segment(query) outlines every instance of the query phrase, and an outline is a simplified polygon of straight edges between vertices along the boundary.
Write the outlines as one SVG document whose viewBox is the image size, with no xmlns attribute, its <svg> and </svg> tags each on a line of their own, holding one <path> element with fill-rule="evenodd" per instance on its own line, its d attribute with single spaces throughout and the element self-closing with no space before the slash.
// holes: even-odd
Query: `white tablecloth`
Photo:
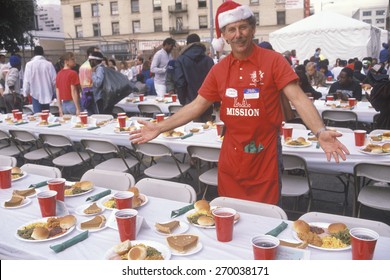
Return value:
<svg viewBox="0 0 390 280">
<path fill-rule="evenodd" d="M 53 259 L 57 260 L 74 259 L 103 259 L 107 251 L 119 242 L 119 233 L 110 227 L 98 232 L 90 233 L 89 238 L 57 254 L 49 248 L 50 245 L 60 243 L 80 233 L 77 229 L 66 236 L 56 240 L 36 243 L 22 241 L 16 238 L 16 230 L 22 225 L 40 218 L 41 216 L 37 200 L 34 196 L 32 203 L 22 208 L 11 210 L 0 207 L 0 217 L 3 222 L 0 234 L 0 255 L 15 259 Z M 203 229 L 190 226 L 188 233 L 198 235 L 203 248 L 199 253 L 184 257 L 172 256 L 172 259 L 211 260 L 240 260 L 253 258 L 250 240 L 254 235 L 266 233 L 280 224 L 281 220 L 249 214 L 241 213 L 240 220 L 235 224 L 233 241 L 226 243 L 216 242 L 216 234 L 214 229 Z M 182 207 L 187 204 L 153 197 L 149 197 L 148 203 L 138 209 L 139 213 L 150 227 L 144 226 L 140 229 L 137 239 L 154 241 L 165 244 L 165 237 L 156 233 L 152 228 L 155 222 L 162 222 L 170 220 L 171 211 Z M 10 189 L 0 190 L 1 203 L 10 197 L 13 189 L 24 189 L 32 183 L 41 182 L 47 178 L 30 174 L 23 179 L 13 182 Z M 340 259 L 351 259 L 351 250 L 333 252 L 309 248 L 311 259 L 325 259 L 329 260 Z M 71 214 L 75 214 L 75 208 L 84 204 L 87 197 L 101 192 L 102 188 L 95 187 L 94 192 L 71 198 L 65 198 L 66 207 Z M 390 238 L 380 237 L 377 243 L 374 259 L 390 259 Z M 281 239 L 293 241 L 291 221 L 285 221 L 290 225 L 277 237 Z M 106 210 L 103 214 L 108 218 L 112 211 Z M 87 217 L 75 215 L 80 222 Z M 185 221 L 185 215 L 176 218 Z"/>
<path fill-rule="evenodd" d="M 138 109 L 138 105 L 141 104 L 149 104 L 156 105 L 160 108 L 163 113 L 167 114 L 169 113 L 169 109 L 168 109 L 170 105 L 180 105 L 179 101 L 174 102 L 173 103 L 171 98 L 165 98 L 164 102 L 160 102 L 156 101 L 157 96 L 144 96 L 144 101 L 140 102 L 139 101 L 136 97 L 128 97 L 123 99 L 118 103 L 115 105 L 122 108 L 127 112 L 136 113 L 140 113 Z"/>
</svg>

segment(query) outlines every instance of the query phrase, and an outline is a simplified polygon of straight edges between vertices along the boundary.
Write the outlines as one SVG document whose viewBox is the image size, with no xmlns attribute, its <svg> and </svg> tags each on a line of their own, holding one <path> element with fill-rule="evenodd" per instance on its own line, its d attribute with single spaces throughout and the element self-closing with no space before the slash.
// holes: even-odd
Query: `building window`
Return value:
<svg viewBox="0 0 390 280">
<path fill-rule="evenodd" d="M 140 12 L 139 7 L 139 0 L 131 0 L 131 12 L 134 13 L 138 13 Z"/>
<path fill-rule="evenodd" d="M 99 4 L 93 3 L 95 4 L 91 4 L 92 13 L 92 17 L 98 17 L 99 15 Z"/>
<path fill-rule="evenodd" d="M 83 36 L 82 26 L 80 25 L 76 25 L 75 28 L 76 38 L 82 38 Z"/>
<path fill-rule="evenodd" d="M 208 23 L 207 16 L 199 16 L 199 29 L 207 29 L 208 27 Z"/>
<path fill-rule="evenodd" d="M 154 19 L 154 31 L 157 32 L 162 32 L 163 30 L 162 23 L 162 19 L 160 18 L 156 19 Z"/>
<path fill-rule="evenodd" d="M 372 20 L 370 19 L 363 19 L 363 22 L 370 24 L 372 23 Z"/>
<path fill-rule="evenodd" d="M 383 18 L 381 19 L 376 19 L 376 24 L 384 24 L 385 23 L 385 19 Z"/>
<path fill-rule="evenodd" d="M 363 11 L 363 16 L 371 16 L 371 11 Z"/>
<path fill-rule="evenodd" d="M 140 23 L 140 21 L 133 21 L 132 24 L 133 29 L 133 33 L 137 33 L 141 32 Z"/>
<path fill-rule="evenodd" d="M 119 35 L 120 33 L 119 26 L 119 22 L 112 22 L 112 35 Z"/>
<path fill-rule="evenodd" d="M 207 7 L 207 4 L 206 0 L 198 0 L 198 8 L 203 8 Z"/>
<path fill-rule="evenodd" d="M 110 5 L 111 15 L 118 15 L 119 13 L 118 6 L 118 2 L 110 2 Z"/>
<path fill-rule="evenodd" d="M 77 18 L 81 18 L 81 6 L 79 5 L 75 6 L 73 6 L 74 16 L 75 20 Z"/>
<path fill-rule="evenodd" d="M 153 11 L 161 11 L 161 0 L 153 0 Z"/>
<path fill-rule="evenodd" d="M 285 11 L 278 11 L 277 14 L 277 25 L 285 25 L 285 15 L 286 17 Z"/>
<path fill-rule="evenodd" d="M 381 16 L 385 15 L 385 10 L 377 10 L 376 13 L 377 16 Z"/>
<path fill-rule="evenodd" d="M 250 0 L 250 5 L 259 5 L 259 0 Z"/>
<path fill-rule="evenodd" d="M 93 36 L 96 37 L 100 37 L 100 24 L 96 23 L 94 24 L 93 25 Z"/>
<path fill-rule="evenodd" d="M 260 25 L 260 21 L 259 12 L 254 12 L 254 16 L 256 20 L 256 26 L 259 26 Z"/>
</svg>

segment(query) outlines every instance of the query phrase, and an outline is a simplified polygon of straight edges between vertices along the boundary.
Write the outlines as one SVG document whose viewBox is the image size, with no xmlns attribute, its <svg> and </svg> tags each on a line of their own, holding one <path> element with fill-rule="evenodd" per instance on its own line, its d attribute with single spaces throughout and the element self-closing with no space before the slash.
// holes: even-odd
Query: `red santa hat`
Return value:
<svg viewBox="0 0 390 280">
<path fill-rule="evenodd" d="M 227 25 L 238 21 L 247 19 L 255 14 L 253 13 L 247 5 L 242 5 L 233 1 L 227 1 L 222 3 L 217 10 L 215 21 L 215 26 L 217 37 L 212 40 L 212 45 L 215 51 L 221 52 L 224 47 L 224 40 L 221 36 L 221 29 Z"/>
</svg>

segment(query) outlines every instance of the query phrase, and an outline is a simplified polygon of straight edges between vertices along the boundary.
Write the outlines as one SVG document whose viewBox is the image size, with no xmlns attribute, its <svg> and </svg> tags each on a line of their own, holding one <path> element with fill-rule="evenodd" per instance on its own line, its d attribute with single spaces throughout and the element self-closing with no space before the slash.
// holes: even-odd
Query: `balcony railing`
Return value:
<svg viewBox="0 0 390 280">
<path fill-rule="evenodd" d="M 187 5 L 185 4 L 178 3 L 180 4 L 172 5 L 168 6 L 168 9 L 169 13 L 178 13 L 187 12 L 188 10 Z"/>
<path fill-rule="evenodd" d="M 187 27 L 183 27 L 178 29 L 173 27 L 171 27 L 169 28 L 169 32 L 171 35 L 180 34 L 188 34 L 189 32 L 189 28 Z"/>
</svg>

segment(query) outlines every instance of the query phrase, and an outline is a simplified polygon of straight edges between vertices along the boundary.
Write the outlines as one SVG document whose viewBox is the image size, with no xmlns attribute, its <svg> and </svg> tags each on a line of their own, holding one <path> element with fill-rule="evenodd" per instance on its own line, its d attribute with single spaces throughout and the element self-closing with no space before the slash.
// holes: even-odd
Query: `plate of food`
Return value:
<svg viewBox="0 0 390 280">
<path fill-rule="evenodd" d="M 299 148 L 303 148 L 308 147 L 312 145 L 312 142 L 308 140 L 307 140 L 303 137 L 299 137 L 295 139 L 291 138 L 286 138 L 285 142 L 282 144 L 287 147 Z"/>
<path fill-rule="evenodd" d="M 200 242 L 199 241 L 199 237 L 195 235 L 187 234 L 178 234 L 176 235 L 171 235 L 166 238 L 166 243 L 167 241 L 168 246 L 171 250 L 172 255 L 179 256 L 186 256 L 195 254 L 199 252 L 203 247 L 202 243 Z"/>
<path fill-rule="evenodd" d="M 108 195 L 99 200 L 97 203 L 100 208 L 111 210 L 116 209 L 116 203 L 114 197 L 114 195 Z M 135 209 L 145 205 L 149 201 L 147 196 L 143 194 L 137 193 L 133 191 L 134 194 L 133 200 L 132 203 L 133 209 Z M 129 191 L 132 191 L 131 189 L 130 187 Z"/>
<path fill-rule="evenodd" d="M 329 223 L 317 222 L 307 223 L 302 220 L 298 220 L 293 223 L 293 229 L 292 233 L 294 238 L 299 241 L 308 242 L 308 246 L 314 248 L 321 250 L 330 251 L 342 251 L 351 249 L 351 242 L 349 232 L 349 230 L 345 224 L 341 223 Z"/>
<path fill-rule="evenodd" d="M 114 128 L 114 132 L 118 134 L 127 134 L 132 131 L 137 130 L 137 127 L 135 126 L 131 126 L 127 127 L 116 127 Z"/>
<path fill-rule="evenodd" d="M 387 131 L 383 130 L 384 131 L 379 130 L 374 134 L 370 134 L 369 137 L 371 142 L 376 142 L 380 143 L 385 142 L 390 142 L 390 131 Z"/>
<path fill-rule="evenodd" d="M 10 200 L 5 201 L 2 203 L 1 204 L 2 207 L 6 209 L 16 209 L 21 208 L 30 204 L 31 203 L 31 199 L 29 198 L 25 198 L 22 196 L 17 195 L 13 194 Z"/>
<path fill-rule="evenodd" d="M 204 133 L 204 130 L 202 126 L 199 126 L 189 125 L 185 127 L 186 134 L 187 133 L 199 134 Z"/>
<path fill-rule="evenodd" d="M 75 213 L 82 216 L 92 216 L 97 215 L 101 213 L 106 209 L 103 208 L 98 206 L 96 202 L 93 202 L 93 203 L 82 205 L 78 207 L 75 209 Z"/>
<path fill-rule="evenodd" d="M 50 123 L 46 120 L 42 120 L 36 124 L 38 125 L 36 126 L 46 127 L 50 125 L 52 123 Z"/>
<path fill-rule="evenodd" d="M 167 246 L 163 244 L 154 241 L 142 240 L 135 240 L 131 241 L 127 240 L 120 243 L 107 250 L 104 256 L 104 260 L 169 260 L 171 257 L 171 252 Z"/>
<path fill-rule="evenodd" d="M 38 190 L 34 188 L 27 188 L 29 189 L 15 190 L 14 189 L 13 194 L 21 196 L 25 198 L 30 198 L 34 197 L 37 193 Z"/>
<path fill-rule="evenodd" d="M 27 172 L 22 171 L 19 167 L 12 167 L 11 174 L 11 178 L 12 182 L 15 181 L 19 180 L 27 176 Z"/>
<path fill-rule="evenodd" d="M 181 131 L 173 130 L 168 131 L 164 132 L 161 134 L 163 138 L 170 139 L 178 139 L 185 135 L 185 133 Z"/>
<path fill-rule="evenodd" d="M 153 226 L 154 231 L 161 235 L 168 236 L 166 235 L 176 234 L 180 234 L 184 233 L 189 229 L 189 225 L 185 222 L 176 220 L 171 220 L 165 222 L 155 223 L 154 228 Z"/>
<path fill-rule="evenodd" d="M 187 212 L 186 218 L 189 223 L 196 227 L 203 228 L 212 229 L 210 228 L 215 228 L 215 224 L 214 217 L 211 211 L 218 207 L 213 207 L 211 208 L 209 204 L 206 200 L 198 200 L 194 205 L 194 209 L 191 210 Z M 240 217 L 241 216 L 237 213 L 234 218 L 234 223 L 237 223 Z"/>
<path fill-rule="evenodd" d="M 80 123 L 82 122 L 77 122 L 71 125 L 73 126 L 70 128 L 75 129 L 85 129 L 89 127 L 91 127 L 91 125 Z"/>
<path fill-rule="evenodd" d="M 103 215 L 97 215 L 97 216 L 83 220 L 80 224 L 77 225 L 77 230 L 82 231 L 88 230 L 90 232 L 95 232 L 100 231 L 108 227 L 106 226 L 108 225 L 106 217 Z"/>
<path fill-rule="evenodd" d="M 18 228 L 15 234 L 16 238 L 22 241 L 31 242 L 42 242 L 54 240 L 62 237 L 67 235 L 72 232 L 75 227 L 76 222 L 76 218 L 72 215 L 67 215 L 62 217 L 49 217 L 36 220 L 30 222 L 23 225 Z"/>
<path fill-rule="evenodd" d="M 390 143 L 386 143 L 382 145 L 378 144 L 369 144 L 366 146 L 358 150 L 360 152 L 369 155 L 379 156 L 383 156 L 390 155 Z"/>
<path fill-rule="evenodd" d="M 205 130 L 216 128 L 216 123 L 212 121 L 207 121 L 206 123 L 202 124 L 202 128 Z"/>
<path fill-rule="evenodd" d="M 89 181 L 83 181 L 79 182 L 75 182 L 73 183 L 67 182 L 65 184 L 65 189 L 64 193 L 65 197 L 73 197 L 83 195 L 89 193 L 93 191 L 93 182 Z"/>
</svg>

